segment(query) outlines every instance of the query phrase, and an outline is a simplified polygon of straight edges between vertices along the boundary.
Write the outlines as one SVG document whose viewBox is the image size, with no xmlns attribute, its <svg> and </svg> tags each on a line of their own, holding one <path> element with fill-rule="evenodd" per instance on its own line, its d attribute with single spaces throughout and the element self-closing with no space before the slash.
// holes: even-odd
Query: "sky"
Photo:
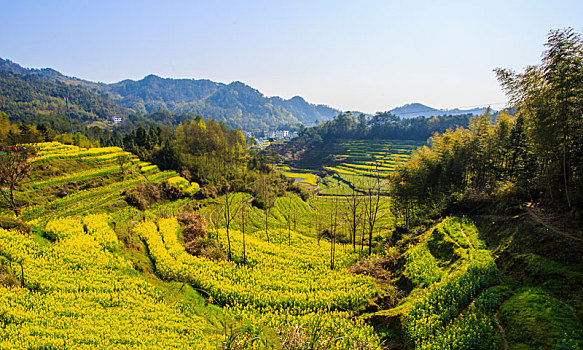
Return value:
<svg viewBox="0 0 583 350">
<path fill-rule="evenodd" d="M 495 109 L 501 109 L 507 101 L 492 70 L 499 67 L 522 71 L 527 65 L 539 64 L 549 30 L 570 27 L 580 33 L 583 29 L 583 1 L 505 1 L 501 0 L 479 1 L 341 1 L 281 1 L 277 0 L 255 1 L 160 1 L 103 0 L 97 1 L 55 1 L 0 0 L 0 56 L 30 68 L 51 67 L 66 75 L 94 81 L 110 83 L 126 79 L 140 79 L 149 74 L 172 78 L 208 79 L 226 83 L 239 80 L 270 96 L 289 98 L 298 95 L 313 103 L 324 104 L 343 110 L 354 110 L 370 113 L 388 110 L 407 103 L 419 102 L 434 107 L 447 109 L 490 105 Z"/>
</svg>

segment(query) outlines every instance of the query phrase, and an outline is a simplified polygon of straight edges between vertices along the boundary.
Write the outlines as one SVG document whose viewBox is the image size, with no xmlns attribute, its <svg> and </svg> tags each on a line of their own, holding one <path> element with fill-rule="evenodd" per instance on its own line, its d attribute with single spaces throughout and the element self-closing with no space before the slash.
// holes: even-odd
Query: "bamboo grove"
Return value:
<svg viewBox="0 0 583 350">
<path fill-rule="evenodd" d="M 583 169 L 580 165 L 583 154 L 583 101 L 581 97 L 583 90 L 583 39 L 570 29 L 550 32 L 541 65 L 528 67 L 524 73 L 515 73 L 509 70 L 497 69 L 498 78 L 509 96 L 513 105 L 512 114 L 503 112 L 494 117 L 489 113 L 471 119 L 468 128 L 460 128 L 433 135 L 429 147 L 423 147 L 414 152 L 409 162 L 399 167 L 391 177 L 392 191 L 398 212 L 406 223 L 422 212 L 435 212 L 458 205 L 462 199 L 478 195 L 495 197 L 506 203 L 518 203 L 522 201 L 546 202 L 554 206 L 569 209 L 583 207 Z"/>
</svg>

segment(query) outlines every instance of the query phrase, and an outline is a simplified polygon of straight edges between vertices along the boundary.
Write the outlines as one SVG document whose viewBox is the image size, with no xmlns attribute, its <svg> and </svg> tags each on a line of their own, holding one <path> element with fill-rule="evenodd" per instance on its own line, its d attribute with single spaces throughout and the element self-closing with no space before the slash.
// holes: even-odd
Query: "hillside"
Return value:
<svg viewBox="0 0 583 350">
<path fill-rule="evenodd" d="M 229 84 L 218 83 L 203 79 L 179 79 L 161 78 L 154 75 L 150 75 L 138 81 L 128 80 L 104 86 L 103 90 L 111 94 L 112 98 L 121 104 L 136 111 L 151 113 L 163 108 L 176 113 L 193 113 L 203 115 L 246 130 L 263 129 L 270 126 L 302 123 L 307 124 L 312 124 L 317 120 L 334 117 L 339 111 L 326 106 L 310 104 L 298 96 L 288 100 L 277 97 L 268 98 L 257 90 L 241 82 L 233 82 Z"/>
<path fill-rule="evenodd" d="M 279 97 L 267 97 L 257 90 L 241 82 L 233 82 L 229 84 L 219 83 L 204 79 L 180 79 L 162 78 L 151 74 L 138 81 L 126 80 L 112 84 L 96 83 L 72 77 L 68 77 L 50 68 L 40 69 L 28 69 L 8 60 L 0 60 L 0 71 L 12 72 L 12 77 L 35 77 L 35 84 L 40 85 L 39 80 L 76 86 L 78 90 L 87 89 L 86 93 L 106 97 L 123 107 L 135 113 L 153 113 L 161 110 L 167 110 L 174 114 L 194 114 L 224 122 L 229 126 L 251 131 L 257 131 L 295 125 L 302 123 L 308 125 L 336 115 L 339 111 L 328 106 L 312 104 L 297 96 L 287 100 Z M 0 110 L 4 110 L 9 103 L 17 103 L 19 100 L 7 99 L 0 104 Z M 91 109 L 85 111 L 85 113 L 92 113 Z M 28 110 L 31 114 L 35 110 Z"/>
<path fill-rule="evenodd" d="M 369 237 L 365 238 L 366 216 L 351 235 L 350 191 L 311 198 L 307 202 L 292 194 L 276 197 L 269 212 L 254 205 L 248 193 L 223 194 L 215 198 L 191 197 L 200 189 L 171 170 L 163 172 L 116 147 L 84 149 L 55 142 L 36 144 L 39 154 L 31 160 L 33 171 L 17 192 L 17 200 L 26 203 L 18 219 L 6 211 L 0 211 L 0 346 L 11 350 L 26 346 L 93 348 L 181 348 L 214 349 L 221 344 L 241 344 L 242 350 L 286 345 L 290 349 L 304 349 L 315 344 L 324 349 L 377 349 L 390 348 L 433 349 L 573 349 L 583 341 L 578 315 L 583 312 L 581 242 L 578 231 L 547 223 L 548 216 L 534 208 L 515 209 L 514 215 L 500 214 L 486 206 L 475 206 L 470 218 L 453 217 L 427 222 L 424 229 L 411 232 L 394 229 L 399 220 L 392 215 L 390 198 L 381 195 L 371 238 L 372 254 L 366 253 Z M 354 142 L 345 144 L 347 167 L 352 165 L 353 177 L 370 175 L 354 165 L 366 164 L 365 156 L 391 160 L 390 153 L 407 154 L 413 146 L 395 148 L 388 144 L 366 144 Z M 133 200 L 150 185 L 160 191 L 152 204 L 139 210 Z M 224 220 L 228 202 L 236 216 L 228 226 Z M 205 226 L 187 222 L 198 215 L 206 220 Z M 371 205 L 366 194 L 358 199 L 365 210 Z M 196 245 L 188 244 L 194 232 L 198 235 L 204 234 Z M 126 156 L 123 169 L 118 160 Z"/>
<path fill-rule="evenodd" d="M 431 117 L 449 115 L 463 115 L 467 114 L 472 115 L 480 115 L 484 113 L 487 108 L 483 107 L 470 109 L 460 109 L 456 108 L 450 110 L 438 109 L 424 105 L 420 103 L 411 103 L 393 109 L 389 111 L 391 113 L 402 118 L 413 118 L 421 116 L 427 117 Z"/>
<path fill-rule="evenodd" d="M 130 111 L 118 105 L 104 94 L 66 83 L 44 79 L 44 73 L 40 75 L 36 73 L 26 75 L 0 70 L 0 111 L 7 113 L 13 122 L 35 123 L 59 120 L 69 125 L 69 115 L 76 125 L 86 125 L 97 120 L 106 120 L 115 115 L 126 116 Z"/>
<path fill-rule="evenodd" d="M 36 144 L 40 152 L 31 162 L 35 169 L 18 190 L 18 199 L 28 202 L 18 220 L 5 211 L 0 215 L 0 296 L 0 346 L 9 350 L 24 347 L 127 348 L 142 347 L 152 349 L 186 348 L 214 349 L 225 344 L 246 344 L 258 348 L 269 348 L 293 340 L 298 347 L 304 342 L 342 349 L 362 348 L 379 349 L 378 337 L 369 326 L 353 317 L 383 292 L 371 277 L 349 273 L 348 267 L 359 257 L 357 252 L 340 248 L 335 257 L 336 269 L 330 269 L 330 253 L 334 243 L 314 237 L 310 230 L 312 217 L 319 213 L 295 196 L 277 198 L 269 215 L 269 232 L 264 229 L 264 211 L 256 207 L 248 207 L 245 232 L 240 220 L 227 229 L 216 216 L 225 198 L 194 199 L 190 196 L 198 188 L 173 172 L 162 172 L 115 147 L 85 149 L 54 143 Z M 188 237 L 183 217 L 195 217 L 199 213 L 209 220 L 208 237 L 203 240 L 205 254 L 193 254 L 186 244 Z M 149 209 L 141 210 L 129 205 L 128 193 L 137 193 L 151 185 L 172 196 L 161 196 Z M 232 197 L 238 206 L 249 201 L 248 194 L 237 194 Z M 117 160 L 124 156 L 130 156 L 123 172 Z M 180 195 L 170 187 L 177 184 L 186 190 Z M 215 241 L 221 251 L 208 251 Z M 292 210 L 297 216 L 291 229 Z"/>
</svg>

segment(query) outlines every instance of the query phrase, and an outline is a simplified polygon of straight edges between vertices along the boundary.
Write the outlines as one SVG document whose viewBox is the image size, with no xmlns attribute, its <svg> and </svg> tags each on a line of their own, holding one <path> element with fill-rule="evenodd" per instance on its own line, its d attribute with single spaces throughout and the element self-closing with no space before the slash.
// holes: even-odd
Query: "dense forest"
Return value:
<svg viewBox="0 0 583 350">
<path fill-rule="evenodd" d="M 26 75 L 0 70 L 0 110 L 9 115 L 13 122 L 26 122 L 27 124 L 48 123 L 60 125 L 64 117 L 69 124 L 69 117 L 74 126 L 87 125 L 95 121 L 104 121 L 115 115 L 126 116 L 129 111 L 114 102 L 104 94 L 95 92 L 81 87 L 43 79 L 37 75 Z M 53 128 L 58 127 L 52 124 Z"/>
</svg>

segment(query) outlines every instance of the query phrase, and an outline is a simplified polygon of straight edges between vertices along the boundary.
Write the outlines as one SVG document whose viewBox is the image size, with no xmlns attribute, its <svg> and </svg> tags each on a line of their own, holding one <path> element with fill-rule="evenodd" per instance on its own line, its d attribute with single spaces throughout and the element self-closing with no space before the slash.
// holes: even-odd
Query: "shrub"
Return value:
<svg viewBox="0 0 583 350">
<path fill-rule="evenodd" d="M 150 205 L 160 200 L 161 196 L 158 186 L 150 183 L 144 183 L 131 190 L 124 192 L 126 202 L 130 205 L 142 210 L 149 209 Z"/>
<path fill-rule="evenodd" d="M 6 230 L 16 230 L 26 234 L 30 233 L 31 229 L 30 225 L 23 221 L 19 220 L 19 219 L 14 217 L 0 216 L 0 228 L 2 228 Z"/>
<path fill-rule="evenodd" d="M 14 274 L 9 262 L 4 259 L 3 259 L 1 260 L 0 261 L 0 285 L 8 286 L 19 287 L 20 286 L 20 282 L 16 277 Z"/>
<path fill-rule="evenodd" d="M 128 204 L 142 210 L 148 209 L 152 204 L 164 199 L 176 200 L 184 197 L 184 193 L 178 188 L 167 182 L 164 182 L 159 184 L 143 183 L 133 189 L 124 192 L 125 199 Z"/>
<path fill-rule="evenodd" d="M 200 196 L 204 198 L 216 198 L 219 192 L 219 190 L 216 186 L 212 185 L 207 185 L 203 187 L 202 187 L 199 192 Z"/>
<path fill-rule="evenodd" d="M 184 194 L 181 189 L 173 185 L 168 182 L 163 182 L 158 185 L 159 189 L 163 198 L 165 199 L 174 200 L 179 199 L 184 197 Z"/>
<path fill-rule="evenodd" d="M 184 245 L 185 249 L 189 254 L 197 256 L 202 256 L 214 260 L 225 260 L 226 256 L 222 249 L 217 244 L 216 240 L 210 238 L 198 237 L 200 238 L 195 238 L 189 241 L 185 241 Z"/>
<path fill-rule="evenodd" d="M 208 226 L 204 216 L 198 213 L 190 212 L 182 212 L 177 218 L 182 224 L 182 230 L 184 237 L 185 245 L 187 241 L 190 241 L 197 238 L 207 237 L 207 228 Z"/>
<path fill-rule="evenodd" d="M 289 186 L 288 191 L 296 193 L 305 203 L 310 197 L 310 192 L 306 189 L 302 187 L 297 184 L 293 184 Z"/>
</svg>

